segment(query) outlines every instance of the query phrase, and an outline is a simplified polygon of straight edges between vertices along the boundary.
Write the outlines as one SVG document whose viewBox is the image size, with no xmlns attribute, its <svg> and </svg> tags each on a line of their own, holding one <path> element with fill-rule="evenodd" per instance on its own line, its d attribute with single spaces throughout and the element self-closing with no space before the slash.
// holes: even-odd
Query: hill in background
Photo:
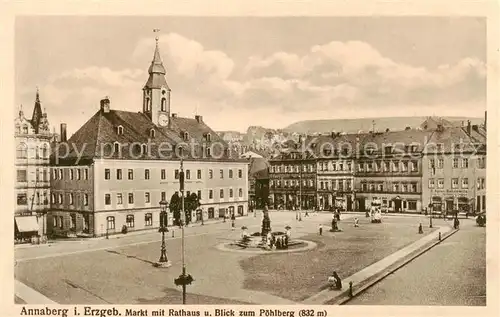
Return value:
<svg viewBox="0 0 500 317">
<path fill-rule="evenodd" d="M 417 128 L 429 117 L 425 117 L 396 117 L 374 118 L 339 119 L 306 120 L 294 123 L 284 128 L 283 131 L 291 133 L 292 132 L 296 132 L 301 134 L 328 133 L 333 131 L 337 132 L 354 133 L 361 131 L 367 132 L 372 130 L 374 122 L 376 131 L 384 131 L 388 129 L 392 131 L 403 130 L 407 127 Z M 484 118 L 464 117 L 441 117 L 441 118 L 449 121 L 458 126 L 462 125 L 462 121 L 466 125 L 468 120 L 470 120 L 472 125 L 484 123 Z"/>
</svg>

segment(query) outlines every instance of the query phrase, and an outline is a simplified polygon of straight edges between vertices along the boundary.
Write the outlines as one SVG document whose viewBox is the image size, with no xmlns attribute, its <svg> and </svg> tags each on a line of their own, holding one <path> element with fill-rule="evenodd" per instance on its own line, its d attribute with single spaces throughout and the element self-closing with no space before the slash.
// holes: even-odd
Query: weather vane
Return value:
<svg viewBox="0 0 500 317">
<path fill-rule="evenodd" d="M 153 32 L 156 34 L 161 31 L 160 30 L 160 29 L 155 28 L 154 30 L 153 28 Z M 159 38 L 157 34 L 155 38 L 156 42 L 158 42 Z"/>
</svg>

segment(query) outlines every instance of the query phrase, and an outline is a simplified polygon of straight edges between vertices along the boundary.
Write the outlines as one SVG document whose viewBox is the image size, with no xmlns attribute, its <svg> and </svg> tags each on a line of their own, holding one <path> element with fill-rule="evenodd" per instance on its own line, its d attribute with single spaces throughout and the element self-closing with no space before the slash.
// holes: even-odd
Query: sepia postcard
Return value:
<svg viewBox="0 0 500 317">
<path fill-rule="evenodd" d="M 90 316 L 323 317 L 339 315 L 498 315 L 498 156 L 499 55 L 498 4 L 493 1 L 343 1 L 237 2 L 223 1 L 141 1 L 72 3 L 31 1 L 4 5 L 2 40 L 2 143 L 6 152 L 1 165 L 4 218 L 2 222 L 3 266 L 2 316 Z"/>
</svg>

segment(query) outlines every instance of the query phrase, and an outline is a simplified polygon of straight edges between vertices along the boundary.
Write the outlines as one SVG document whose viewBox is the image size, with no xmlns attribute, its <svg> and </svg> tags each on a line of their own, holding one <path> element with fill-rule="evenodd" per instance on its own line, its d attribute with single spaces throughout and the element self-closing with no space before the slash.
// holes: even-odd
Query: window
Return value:
<svg viewBox="0 0 500 317">
<path fill-rule="evenodd" d="M 201 179 L 202 177 L 202 172 L 199 168 L 197 171 L 197 179 Z"/>
<path fill-rule="evenodd" d="M 150 199 L 150 194 L 151 193 L 147 192 L 145 194 L 145 202 L 146 204 L 151 202 Z"/>
<path fill-rule="evenodd" d="M 20 182 L 27 182 L 27 171 L 25 170 L 17 170 L 17 181 Z"/>
<path fill-rule="evenodd" d="M 209 199 L 213 199 L 213 190 L 209 190 Z"/>
<path fill-rule="evenodd" d="M 190 169 L 186 170 L 186 179 L 190 179 L 190 170 L 188 170 Z"/>
<path fill-rule="evenodd" d="M 411 191 L 413 192 L 417 192 L 417 183 L 411 183 Z"/>
<path fill-rule="evenodd" d="M 81 170 L 80 169 L 76 169 L 76 178 L 77 180 L 81 180 Z"/>
<path fill-rule="evenodd" d="M 145 169 L 144 172 L 144 178 L 145 180 L 149 180 L 150 178 L 150 171 L 149 169 Z"/>
<path fill-rule="evenodd" d="M 145 226 L 152 226 L 152 214 L 150 213 L 146 213 L 145 216 Z"/>
<path fill-rule="evenodd" d="M 224 198 L 224 190 L 222 189 L 220 189 L 220 198 Z"/>
<path fill-rule="evenodd" d="M 442 169 L 444 165 L 444 160 L 442 159 L 438 159 L 437 163 L 437 167 L 438 169 Z"/>
<path fill-rule="evenodd" d="M 399 170 L 399 162 L 397 161 L 392 161 L 393 165 L 393 171 L 396 172 Z"/>
<path fill-rule="evenodd" d="M 128 196 L 128 203 L 130 204 L 134 204 L 134 195 L 133 193 L 129 193 Z"/>
<path fill-rule="evenodd" d="M 59 179 L 63 180 L 61 179 L 65 178 L 63 176 L 63 170 L 61 169 L 59 169 Z"/>
<path fill-rule="evenodd" d="M 110 169 L 105 169 L 105 179 L 108 180 L 110 179 Z"/>
<path fill-rule="evenodd" d="M 134 215 L 127 215 L 126 218 L 126 226 L 129 228 L 133 228 L 135 226 L 134 219 Z"/>
<path fill-rule="evenodd" d="M 469 162 L 468 158 L 463 158 L 462 161 L 462 168 L 468 168 L 469 166 Z"/>
<path fill-rule="evenodd" d="M 485 168 L 485 164 L 486 162 L 484 157 L 478 157 L 477 160 L 477 167 L 481 169 Z"/>
<path fill-rule="evenodd" d="M 57 227 L 58 225 L 58 223 L 57 218 L 58 220 L 57 216 L 53 216 L 52 220 L 53 218 L 53 227 Z"/>
<path fill-rule="evenodd" d="M 462 181 L 462 188 L 468 188 L 468 178 L 463 178 Z"/>
<path fill-rule="evenodd" d="M 23 143 L 17 147 L 16 156 L 16 158 L 22 159 L 27 158 L 28 153 L 27 152 L 27 145 Z"/>
<path fill-rule="evenodd" d="M 444 179 L 438 179 L 438 182 L 437 187 L 440 188 L 444 188 Z"/>
<path fill-rule="evenodd" d="M 89 196 L 88 194 L 84 194 L 83 197 L 83 204 L 84 206 L 88 206 L 89 202 Z"/>
<path fill-rule="evenodd" d="M 76 214 L 72 213 L 70 215 L 70 229 L 73 230 L 76 228 Z"/>
<path fill-rule="evenodd" d="M 403 161 L 402 164 L 402 171 L 404 172 L 408 171 L 408 163 L 407 161 Z"/>
<path fill-rule="evenodd" d="M 74 178 L 74 173 L 73 169 L 69 169 L 69 176 L 70 180 L 73 180 Z"/>
<path fill-rule="evenodd" d="M 118 193 L 117 196 L 117 205 L 122 205 L 123 203 L 123 197 L 121 193 Z"/>
<path fill-rule="evenodd" d="M 74 198 L 74 194 L 72 193 L 70 193 L 69 196 L 69 205 L 73 205 L 74 201 L 73 202 Z"/>
<path fill-rule="evenodd" d="M 383 191 L 383 184 L 379 183 L 381 184 L 378 184 L 377 188 L 378 186 L 377 190 L 379 191 Z"/>
<path fill-rule="evenodd" d="M 162 98 L 161 101 L 161 111 L 166 111 L 166 98 Z"/>
<path fill-rule="evenodd" d="M 429 179 L 429 188 L 435 188 L 435 180 L 433 179 Z"/>
<path fill-rule="evenodd" d="M 18 194 L 17 197 L 17 205 L 27 205 L 27 194 L 25 193 L 21 193 L 23 194 Z"/>
<path fill-rule="evenodd" d="M 384 167 L 384 171 L 386 172 L 390 172 L 390 162 L 388 161 L 386 161 L 383 163 Z"/>
<path fill-rule="evenodd" d="M 239 188 L 239 197 L 243 197 L 243 189 L 241 188 Z"/>
<path fill-rule="evenodd" d="M 61 229 L 63 228 L 64 220 L 62 216 L 59 216 L 59 228 Z"/>
<path fill-rule="evenodd" d="M 161 200 L 164 201 L 166 200 L 166 192 L 161 192 Z"/>
<path fill-rule="evenodd" d="M 114 152 L 115 154 L 119 154 L 120 152 L 120 144 L 117 142 L 115 142 L 114 145 Z"/>
<path fill-rule="evenodd" d="M 229 171 L 229 178 L 233 178 L 233 171 L 231 168 Z"/>
<path fill-rule="evenodd" d="M 413 172 L 417 172 L 418 170 L 418 162 L 416 161 L 411 161 L 411 171 Z"/>
<path fill-rule="evenodd" d="M 128 169 L 128 178 L 129 180 L 133 180 L 133 169 Z"/>
<path fill-rule="evenodd" d="M 115 229 L 115 217 L 111 216 L 108 216 L 107 219 L 107 229 Z"/>
<path fill-rule="evenodd" d="M 206 148 L 206 156 L 209 157 L 211 156 L 211 149 L 210 148 Z"/>
<path fill-rule="evenodd" d="M 197 193 L 197 198 L 200 199 L 202 198 L 201 190 L 198 190 Z"/>
<path fill-rule="evenodd" d="M 111 205 L 111 195 L 109 194 L 105 194 L 105 205 Z"/>
<path fill-rule="evenodd" d="M 453 158 L 453 168 L 458 168 L 459 164 L 459 162 L 458 158 Z"/>
<path fill-rule="evenodd" d="M 213 171 L 211 168 L 209 171 L 209 179 L 212 179 L 213 177 Z"/>
<path fill-rule="evenodd" d="M 220 178 L 223 179 L 224 177 L 224 173 L 223 169 L 220 169 Z"/>
<path fill-rule="evenodd" d="M 177 168 L 174 172 L 174 177 L 175 179 L 179 179 L 179 171 Z"/>
<path fill-rule="evenodd" d="M 166 179 L 166 170 L 165 169 L 161 169 L 161 179 L 164 180 Z"/>
<path fill-rule="evenodd" d="M 122 171 L 121 169 L 117 169 L 116 172 L 116 176 L 117 180 L 121 180 L 122 178 Z"/>
<path fill-rule="evenodd" d="M 155 131 L 156 130 L 152 129 L 150 131 L 150 138 L 155 138 Z"/>
<path fill-rule="evenodd" d="M 64 203 L 64 199 L 62 198 L 64 197 L 62 193 L 58 194 L 58 202 L 59 204 L 63 204 Z"/>
<path fill-rule="evenodd" d="M 141 149 L 142 154 L 148 154 L 148 146 L 146 144 L 142 144 Z"/>
<path fill-rule="evenodd" d="M 399 192 L 399 184 L 393 184 L 393 188 L 394 192 Z"/>
<path fill-rule="evenodd" d="M 123 135 L 123 126 L 119 125 L 117 128 L 117 134 L 119 135 Z"/>
<path fill-rule="evenodd" d="M 56 203 L 56 196 L 53 192 L 51 195 L 51 203 L 54 204 Z"/>
<path fill-rule="evenodd" d="M 233 188 L 229 189 L 229 197 L 232 198 L 233 196 L 233 189 L 231 189 Z"/>
<path fill-rule="evenodd" d="M 458 188 L 459 184 L 458 178 L 452 178 L 451 181 L 451 187 L 455 189 L 456 188 Z"/>
<path fill-rule="evenodd" d="M 407 184 L 402 184 L 401 189 L 402 192 L 407 192 L 408 191 L 407 188 L 408 188 Z"/>
<path fill-rule="evenodd" d="M 435 160 L 433 159 L 429 159 L 429 169 L 431 169 L 435 168 Z"/>
</svg>

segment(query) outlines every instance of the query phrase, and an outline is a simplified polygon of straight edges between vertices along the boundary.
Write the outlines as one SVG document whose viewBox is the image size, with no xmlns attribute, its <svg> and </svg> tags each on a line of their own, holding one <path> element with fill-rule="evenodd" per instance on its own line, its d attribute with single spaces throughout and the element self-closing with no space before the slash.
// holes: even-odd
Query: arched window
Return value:
<svg viewBox="0 0 500 317">
<path fill-rule="evenodd" d="M 212 134 L 208 133 L 206 135 L 206 140 L 209 142 L 211 142 L 211 135 Z"/>
<path fill-rule="evenodd" d="M 146 144 L 142 144 L 142 154 L 147 154 L 148 152 L 148 146 Z"/>
<path fill-rule="evenodd" d="M 183 135 L 183 139 L 184 141 L 188 141 L 189 139 L 189 133 L 188 132 L 184 132 Z"/>
<path fill-rule="evenodd" d="M 145 109 L 146 111 L 150 111 L 150 99 L 151 98 L 147 97 L 145 99 Z"/>
<path fill-rule="evenodd" d="M 117 128 L 117 134 L 119 135 L 123 135 L 123 126 L 119 125 Z"/>
<path fill-rule="evenodd" d="M 117 142 L 115 142 L 114 145 L 114 152 L 115 154 L 119 154 L 120 152 L 120 144 Z"/>
<path fill-rule="evenodd" d="M 155 131 L 156 130 L 152 129 L 150 131 L 150 138 L 155 138 Z"/>
<path fill-rule="evenodd" d="M 16 152 L 16 157 L 22 159 L 27 158 L 27 145 L 23 143 L 19 145 Z"/>
<path fill-rule="evenodd" d="M 166 98 L 162 98 L 161 101 L 161 111 L 166 111 Z"/>
</svg>

